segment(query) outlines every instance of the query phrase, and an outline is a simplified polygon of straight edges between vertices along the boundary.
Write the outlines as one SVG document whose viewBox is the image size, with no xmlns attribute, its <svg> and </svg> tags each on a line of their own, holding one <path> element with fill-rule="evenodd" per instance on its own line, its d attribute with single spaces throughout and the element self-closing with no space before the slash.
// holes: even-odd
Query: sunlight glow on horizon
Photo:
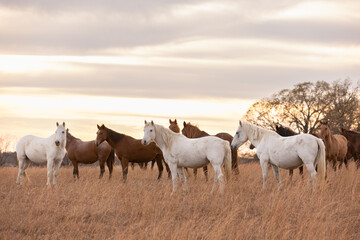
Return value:
<svg viewBox="0 0 360 240">
<path fill-rule="evenodd" d="M 212 134 L 223 131 L 228 131 L 231 135 L 237 122 L 251 105 L 255 100 L 227 99 L 156 99 L 134 98 L 123 98 L 100 96 L 72 95 L 65 95 L 48 93 L 32 96 L 29 94 L 22 94 L 23 90 L 19 89 L 8 92 L 6 88 L 0 88 L 0 108 L 1 116 L 11 119 L 17 119 L 16 123 L 8 122 L 4 121 L 3 125 L 8 132 L 18 138 L 28 134 L 39 134 L 43 137 L 47 137 L 54 130 L 40 124 L 44 122 L 49 123 L 49 127 L 55 124 L 56 120 L 60 122 L 65 121 L 67 125 L 76 136 L 84 140 L 93 140 L 96 127 L 95 123 L 109 125 L 115 127 L 114 130 L 127 134 L 136 138 L 141 138 L 143 125 L 144 120 L 153 120 L 158 123 L 167 127 L 169 118 L 173 119 L 177 118 L 179 122 L 180 128 L 182 128 L 182 121 L 189 121 L 199 124 L 200 128 L 205 130 Z M 28 129 L 25 125 L 36 121 L 40 121 L 39 125 L 34 125 L 34 129 Z"/>
</svg>

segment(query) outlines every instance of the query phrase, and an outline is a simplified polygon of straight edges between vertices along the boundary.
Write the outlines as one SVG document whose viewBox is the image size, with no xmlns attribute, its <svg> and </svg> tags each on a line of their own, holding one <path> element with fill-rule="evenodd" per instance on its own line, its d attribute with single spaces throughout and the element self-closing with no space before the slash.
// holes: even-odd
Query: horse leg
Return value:
<svg viewBox="0 0 360 240">
<path fill-rule="evenodd" d="M 129 163 L 128 159 L 124 158 L 123 157 L 121 164 L 122 164 L 123 178 L 123 182 L 125 183 L 127 179 L 128 167 L 128 163 Z"/>
<path fill-rule="evenodd" d="M 163 170 L 162 159 L 160 155 L 157 155 L 155 158 L 158 168 L 159 172 L 158 177 L 157 179 L 159 180 L 161 178 Z"/>
<path fill-rule="evenodd" d="M 273 171 L 278 182 L 278 189 L 280 189 L 281 185 L 279 170 L 279 168 L 275 165 L 271 164 Z"/>
<path fill-rule="evenodd" d="M 290 168 L 289 173 L 290 180 L 292 180 L 293 174 L 293 169 L 291 169 Z"/>
<path fill-rule="evenodd" d="M 156 161 L 154 158 L 151 162 L 151 168 L 152 170 L 154 166 Z"/>
<path fill-rule="evenodd" d="M 197 168 L 195 168 L 193 170 L 195 180 L 197 177 Z"/>
<path fill-rule="evenodd" d="M 266 187 L 266 181 L 268 177 L 268 166 L 269 160 L 266 158 L 261 159 L 260 157 L 260 164 L 262 169 L 263 181 L 263 189 L 267 188 Z"/>
<path fill-rule="evenodd" d="M 73 168 L 74 166 L 73 173 L 74 183 L 76 180 L 76 178 L 79 179 L 79 175 L 78 164 L 76 161 L 71 162 L 73 163 Z"/>
<path fill-rule="evenodd" d="M 19 184 L 22 185 L 23 183 L 23 175 L 25 171 L 25 167 L 24 167 L 26 159 L 20 158 L 18 160 L 19 169 L 16 183 L 19 185 Z"/>
<path fill-rule="evenodd" d="M 105 171 L 105 162 L 103 160 L 99 159 L 100 171 L 99 179 L 101 179 L 102 178 Z"/>
<path fill-rule="evenodd" d="M 336 159 L 332 159 L 333 168 L 336 173 L 337 168 L 336 165 L 336 161 L 337 163 Z"/>
<path fill-rule="evenodd" d="M 214 183 L 212 189 L 210 193 L 213 194 L 217 187 L 217 183 L 219 182 L 220 188 L 220 194 L 223 194 L 224 192 L 224 183 L 222 171 L 220 166 L 214 166 L 213 164 L 214 172 Z"/>
<path fill-rule="evenodd" d="M 184 192 L 188 192 L 188 188 L 186 184 L 186 177 L 184 173 L 184 168 L 182 167 L 177 167 L 177 173 L 178 173 L 180 178 L 183 185 L 183 190 Z"/>
<path fill-rule="evenodd" d="M 165 165 L 166 170 L 168 174 L 168 179 L 171 179 L 171 173 L 170 169 L 168 165 L 163 158 L 163 161 Z"/>
<path fill-rule="evenodd" d="M 55 162 L 54 163 L 54 168 L 53 181 L 53 185 L 56 186 L 56 180 L 58 173 L 58 171 L 61 165 L 62 161 L 63 160 L 59 160 Z"/>
<path fill-rule="evenodd" d="M 308 163 L 306 164 L 305 165 L 309 173 L 309 179 L 308 186 L 309 186 L 311 182 L 313 186 L 313 191 L 315 190 L 316 182 L 316 177 L 317 173 L 316 171 L 313 163 Z"/>
<path fill-rule="evenodd" d="M 238 164 L 237 157 L 237 150 L 233 149 L 231 149 L 232 157 L 232 168 L 236 176 L 237 175 L 239 174 Z"/>
<path fill-rule="evenodd" d="M 54 160 L 52 159 L 47 159 L 47 181 L 46 185 L 49 186 L 50 186 L 50 181 L 52 170 L 54 164 Z"/>
<path fill-rule="evenodd" d="M 172 181 L 173 186 L 172 193 L 173 195 L 176 192 L 177 188 L 177 165 L 172 163 L 169 163 L 169 167 L 171 171 Z"/>
<path fill-rule="evenodd" d="M 346 168 L 347 170 L 348 168 L 348 161 L 346 157 L 345 157 L 343 161 Z"/>
<path fill-rule="evenodd" d="M 299 169 L 299 173 L 303 179 L 303 166 L 300 166 Z"/>
<path fill-rule="evenodd" d="M 208 180 L 208 172 L 207 165 L 203 167 L 203 171 L 207 182 Z"/>
</svg>

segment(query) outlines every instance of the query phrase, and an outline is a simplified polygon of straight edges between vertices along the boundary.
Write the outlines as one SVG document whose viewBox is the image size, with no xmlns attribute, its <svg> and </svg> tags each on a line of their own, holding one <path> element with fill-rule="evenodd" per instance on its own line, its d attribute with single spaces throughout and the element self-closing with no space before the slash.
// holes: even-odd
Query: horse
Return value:
<svg viewBox="0 0 360 240">
<path fill-rule="evenodd" d="M 173 187 L 172 190 L 172 194 L 176 192 L 177 188 L 177 175 L 178 173 L 183 184 L 183 190 L 187 192 L 186 178 L 184 171 L 184 167 L 193 168 L 197 168 L 206 165 L 210 162 L 212 164 L 214 171 L 214 183 L 211 192 L 212 194 L 215 190 L 219 181 L 220 185 L 220 193 L 224 193 L 224 184 L 223 175 L 221 167 L 225 165 L 225 175 L 226 179 L 229 179 L 231 172 L 231 151 L 229 143 L 217 137 L 211 136 L 204 137 L 202 138 L 190 139 L 178 133 L 176 133 L 160 125 L 154 124 L 154 121 L 149 122 L 145 121 L 144 132 L 144 136 L 141 142 L 145 145 L 150 145 L 153 141 L 162 151 L 164 155 L 164 158 L 171 170 Z"/>
<path fill-rule="evenodd" d="M 310 174 L 309 179 L 309 185 L 311 181 L 315 189 L 316 177 L 319 172 L 321 181 L 324 181 L 326 176 L 326 169 L 325 146 L 322 140 L 310 134 L 303 134 L 286 137 L 283 137 L 273 131 L 259 127 L 243 121 L 239 121 L 239 126 L 234 136 L 231 144 L 232 148 L 237 149 L 248 140 L 257 148 L 257 156 L 259 157 L 262 170 L 263 180 L 263 189 L 265 189 L 268 176 L 268 165 L 270 162 L 276 178 L 278 182 L 278 188 L 280 188 L 280 181 L 279 168 L 288 169 L 294 169 L 304 164 Z M 315 170 L 316 165 L 318 168 L 318 172 Z"/>
<path fill-rule="evenodd" d="M 163 158 L 163 155 L 161 151 L 155 144 L 151 144 L 147 146 L 142 145 L 140 140 L 132 137 L 112 130 L 104 126 L 104 124 L 101 126 L 97 125 L 98 129 L 97 136 L 95 142 L 96 146 L 99 146 L 103 141 L 107 141 L 114 150 L 117 156 L 121 162 L 123 174 L 123 182 L 126 182 L 128 170 L 128 164 L 133 162 L 134 163 L 147 163 L 155 159 L 159 170 L 158 179 L 160 179 L 162 174 L 163 168 L 162 162 Z"/>
<path fill-rule="evenodd" d="M 23 180 L 23 176 L 25 172 L 25 169 L 29 166 L 30 162 L 39 163 L 47 163 L 47 181 L 46 185 L 50 186 L 50 177 L 54 166 L 53 177 L 53 185 L 56 186 L 56 178 L 58 174 L 58 171 L 65 155 L 66 136 L 65 131 L 65 122 L 61 125 L 57 122 L 57 128 L 54 134 L 47 138 L 43 138 L 31 135 L 27 135 L 21 138 L 18 142 L 16 146 L 16 152 L 19 165 L 19 169 L 16 184 L 22 184 Z"/>
<path fill-rule="evenodd" d="M 347 140 L 344 136 L 339 134 L 335 134 L 333 135 L 330 130 L 329 123 L 326 121 L 321 121 L 320 124 L 320 135 L 323 140 L 324 140 L 326 148 L 326 159 L 330 162 L 332 162 L 332 165 L 335 172 L 336 168 L 337 162 L 340 162 L 339 167 L 340 169 L 344 161 L 346 168 L 347 166 L 347 162 L 346 158 L 347 150 Z"/>
<path fill-rule="evenodd" d="M 342 128 L 341 129 L 341 133 L 348 141 L 348 148 L 350 153 L 347 154 L 350 155 L 354 158 L 355 163 L 356 161 L 357 163 L 357 168 L 359 168 L 360 166 L 360 132 L 353 131 Z M 346 158 L 350 159 L 351 157 L 349 156 Z"/>
<path fill-rule="evenodd" d="M 94 140 L 90 141 L 83 141 L 80 139 L 75 137 L 69 133 L 69 128 L 66 131 L 66 145 L 65 147 L 67 151 L 68 157 L 72 163 L 74 168 L 73 173 L 74 180 L 79 179 L 78 163 L 89 164 L 99 161 L 100 168 L 100 172 L 99 179 L 102 178 L 105 171 L 105 161 L 107 165 L 109 170 L 109 180 L 111 177 L 114 163 L 115 159 L 114 155 L 114 151 L 110 145 L 106 141 L 97 146 L 96 145 Z"/>
<path fill-rule="evenodd" d="M 299 134 L 295 132 L 291 129 L 287 127 L 285 127 L 281 125 L 276 124 L 275 127 L 276 131 L 279 135 L 284 137 L 288 136 L 292 136 L 297 135 Z M 302 177 L 303 173 L 303 166 L 300 166 L 299 169 L 299 173 Z M 289 171 L 290 179 L 293 175 L 293 169 L 290 169 Z"/>
<path fill-rule="evenodd" d="M 170 123 L 169 128 L 169 129 L 173 131 L 173 132 L 180 133 L 180 129 L 176 119 L 173 121 L 172 122 L 170 118 L 169 120 Z M 204 166 L 203 169 L 204 174 L 206 179 L 207 182 L 208 180 L 208 176 L 207 171 L 208 173 L 207 166 Z M 197 168 L 194 168 L 193 171 L 195 177 L 196 179 L 197 173 Z M 185 169 L 187 172 L 188 174 L 188 170 L 186 167 Z M 184 135 L 187 137 L 189 136 Z"/>
<path fill-rule="evenodd" d="M 206 136 L 210 136 L 207 132 L 200 130 L 197 126 L 193 125 L 189 122 L 190 123 L 186 123 L 184 120 L 183 125 L 182 134 L 187 137 L 190 138 L 198 138 Z M 231 149 L 232 159 L 232 168 L 235 174 L 239 174 L 237 158 L 237 150 Z M 216 134 L 215 136 L 227 141 L 228 141 L 230 145 L 233 139 L 233 138 L 230 134 L 223 132 Z M 207 168 L 204 167 L 204 172 L 207 179 Z M 194 174 L 196 174 L 196 169 L 194 169 Z"/>
</svg>

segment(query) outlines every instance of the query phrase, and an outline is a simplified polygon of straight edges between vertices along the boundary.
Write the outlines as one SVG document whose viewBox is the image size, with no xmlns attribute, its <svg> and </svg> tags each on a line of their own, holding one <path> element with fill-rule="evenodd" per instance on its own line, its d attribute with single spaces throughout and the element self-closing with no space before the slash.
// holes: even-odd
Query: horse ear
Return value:
<svg viewBox="0 0 360 240">
<path fill-rule="evenodd" d="M 60 123 L 56 122 L 58 128 L 59 125 L 59 124 Z"/>
<path fill-rule="evenodd" d="M 151 122 L 151 125 L 154 125 L 153 119 Z"/>
<path fill-rule="evenodd" d="M 175 118 L 174 123 L 177 124 L 177 120 Z"/>
<path fill-rule="evenodd" d="M 169 121 L 170 125 L 172 122 L 170 118 Z"/>
<path fill-rule="evenodd" d="M 65 122 L 63 122 L 63 127 L 65 127 Z"/>
<path fill-rule="evenodd" d="M 183 125 L 185 128 L 186 126 L 186 122 L 184 120 Z"/>
<path fill-rule="evenodd" d="M 100 129 L 100 127 L 97 123 L 97 128 Z"/>
<path fill-rule="evenodd" d="M 239 121 L 239 125 L 242 126 L 242 123 L 240 119 Z"/>
<path fill-rule="evenodd" d="M 147 121 L 145 120 L 144 122 L 146 126 L 147 122 Z"/>
<path fill-rule="evenodd" d="M 69 129 L 67 127 L 66 131 L 69 132 Z"/>
</svg>

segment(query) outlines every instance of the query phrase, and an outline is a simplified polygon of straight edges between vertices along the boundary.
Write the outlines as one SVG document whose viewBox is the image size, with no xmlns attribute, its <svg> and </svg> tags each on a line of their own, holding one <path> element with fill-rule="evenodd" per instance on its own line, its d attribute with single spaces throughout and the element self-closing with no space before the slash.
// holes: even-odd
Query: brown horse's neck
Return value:
<svg viewBox="0 0 360 240">
<path fill-rule="evenodd" d="M 126 135 L 116 132 L 110 129 L 106 129 L 107 131 L 107 137 L 106 141 L 108 142 L 111 147 L 115 148 L 116 144 L 121 141 L 123 140 L 123 139 Z"/>
<path fill-rule="evenodd" d="M 74 141 L 75 140 L 79 138 L 76 138 L 72 135 L 69 133 L 67 133 L 66 150 L 67 148 L 68 150 L 68 148 Z"/>
<path fill-rule="evenodd" d="M 209 135 L 207 132 L 203 131 L 198 128 L 194 126 L 191 126 L 190 133 L 190 138 L 198 138 L 206 136 L 210 136 Z"/>
</svg>

